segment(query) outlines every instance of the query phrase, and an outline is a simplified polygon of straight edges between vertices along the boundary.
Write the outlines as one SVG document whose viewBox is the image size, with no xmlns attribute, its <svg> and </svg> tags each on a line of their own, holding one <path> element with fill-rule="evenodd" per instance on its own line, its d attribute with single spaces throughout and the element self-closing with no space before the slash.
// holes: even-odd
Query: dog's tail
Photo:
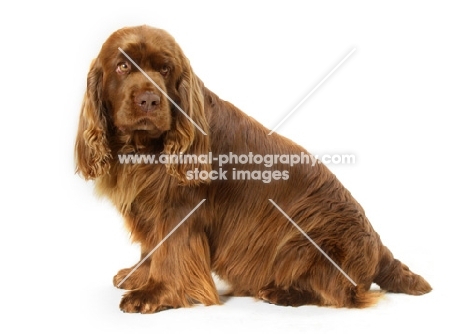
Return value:
<svg viewBox="0 0 468 334">
<path fill-rule="evenodd" d="M 404 293 L 412 295 L 421 295 L 429 292 L 433 289 L 428 282 L 422 277 L 409 270 L 408 266 L 395 259 L 389 249 L 382 245 L 378 271 L 374 281 L 377 284 L 384 290 L 389 292 Z"/>
</svg>

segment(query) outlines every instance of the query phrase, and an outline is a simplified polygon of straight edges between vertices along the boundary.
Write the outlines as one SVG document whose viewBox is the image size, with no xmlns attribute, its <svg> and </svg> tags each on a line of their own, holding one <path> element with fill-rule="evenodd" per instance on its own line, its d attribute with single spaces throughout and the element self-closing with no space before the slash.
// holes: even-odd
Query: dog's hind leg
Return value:
<svg viewBox="0 0 468 334">
<path fill-rule="evenodd" d="M 284 289 L 277 287 L 272 283 L 259 291 L 256 297 L 267 302 L 278 305 L 285 306 L 317 305 L 324 305 L 324 302 L 320 295 L 313 291 L 301 290 L 293 288 Z"/>
</svg>

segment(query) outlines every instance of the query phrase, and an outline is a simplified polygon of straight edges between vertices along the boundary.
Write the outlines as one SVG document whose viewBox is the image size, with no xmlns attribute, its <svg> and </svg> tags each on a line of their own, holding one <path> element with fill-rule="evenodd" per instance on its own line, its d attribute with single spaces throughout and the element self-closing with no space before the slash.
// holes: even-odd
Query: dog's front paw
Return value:
<svg viewBox="0 0 468 334">
<path fill-rule="evenodd" d="M 154 313 L 170 308 L 169 306 L 162 305 L 158 294 L 156 291 L 142 290 L 134 290 L 126 293 L 123 297 L 120 304 L 120 308 L 123 312 L 130 313 L 138 313 L 147 314 Z"/>
<path fill-rule="evenodd" d="M 141 287 L 146 283 L 148 274 L 148 266 L 144 265 L 138 267 L 132 274 L 133 267 L 120 270 L 113 278 L 113 285 L 118 288 L 128 290 L 133 290 L 137 289 Z"/>
</svg>

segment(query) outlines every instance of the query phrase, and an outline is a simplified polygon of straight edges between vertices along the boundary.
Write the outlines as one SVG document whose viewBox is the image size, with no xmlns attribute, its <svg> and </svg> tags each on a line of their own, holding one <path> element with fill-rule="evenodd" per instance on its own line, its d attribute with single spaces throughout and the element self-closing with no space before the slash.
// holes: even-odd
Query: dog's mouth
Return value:
<svg viewBox="0 0 468 334">
<path fill-rule="evenodd" d="M 157 138 L 167 131 L 171 129 L 171 112 L 162 101 L 159 109 L 151 112 L 143 112 L 139 109 L 135 107 L 134 103 L 126 104 L 117 109 L 114 114 L 114 124 L 120 133 L 126 135 L 131 135 L 136 132 L 138 132 L 142 135 L 153 138 Z"/>
<path fill-rule="evenodd" d="M 134 134 L 138 133 L 145 136 L 149 138 L 157 138 L 161 137 L 164 133 L 170 129 L 170 123 L 166 124 L 165 120 L 159 119 L 153 119 L 149 117 L 143 117 L 126 126 L 119 128 L 121 132 L 128 134 Z"/>
<path fill-rule="evenodd" d="M 119 125 L 118 128 L 120 132 L 128 134 L 132 133 L 136 131 L 141 132 L 146 132 L 149 136 L 153 137 L 157 137 L 159 136 L 168 129 L 164 129 L 163 126 L 157 126 L 156 122 L 147 117 L 145 117 L 132 122 L 131 124 Z"/>
<path fill-rule="evenodd" d="M 151 131 L 157 129 L 156 125 L 148 119 L 146 118 L 140 119 L 142 120 L 137 121 L 133 127 L 133 130 L 138 130 Z"/>
</svg>

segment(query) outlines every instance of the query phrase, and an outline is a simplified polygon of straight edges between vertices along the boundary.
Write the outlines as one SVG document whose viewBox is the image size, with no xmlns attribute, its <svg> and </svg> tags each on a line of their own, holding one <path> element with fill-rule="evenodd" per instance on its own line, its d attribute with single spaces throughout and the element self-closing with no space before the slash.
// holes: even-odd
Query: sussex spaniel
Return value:
<svg viewBox="0 0 468 334">
<path fill-rule="evenodd" d="M 432 287 L 421 277 L 411 272 L 407 266 L 395 259 L 373 229 L 360 205 L 325 166 L 319 163 L 295 163 L 276 159 L 271 163 L 255 163 L 251 157 L 281 157 L 304 156 L 307 150 L 274 132 L 271 136 L 265 127 L 210 91 L 194 73 L 188 60 L 174 39 L 165 31 L 145 26 L 119 29 L 104 43 L 98 57 L 92 62 L 87 81 L 87 87 L 81 111 L 75 149 L 77 172 L 85 178 L 94 180 L 97 193 L 110 199 L 122 215 L 133 240 L 141 245 L 141 262 L 131 268 L 120 270 L 114 278 L 114 285 L 127 290 L 119 306 L 125 312 L 153 313 L 168 308 L 187 307 L 197 302 L 207 305 L 219 304 L 220 300 L 212 276 L 213 272 L 230 285 L 232 296 L 251 296 L 274 304 L 295 306 L 309 304 L 340 307 L 361 308 L 373 304 L 382 293 L 369 290 L 373 281 L 383 290 L 418 295 L 429 292 Z M 121 157 L 148 154 L 157 161 L 151 163 L 138 163 Z M 166 159 L 184 155 L 201 159 Z M 230 161 L 220 161 L 219 156 L 228 156 Z"/>
</svg>

